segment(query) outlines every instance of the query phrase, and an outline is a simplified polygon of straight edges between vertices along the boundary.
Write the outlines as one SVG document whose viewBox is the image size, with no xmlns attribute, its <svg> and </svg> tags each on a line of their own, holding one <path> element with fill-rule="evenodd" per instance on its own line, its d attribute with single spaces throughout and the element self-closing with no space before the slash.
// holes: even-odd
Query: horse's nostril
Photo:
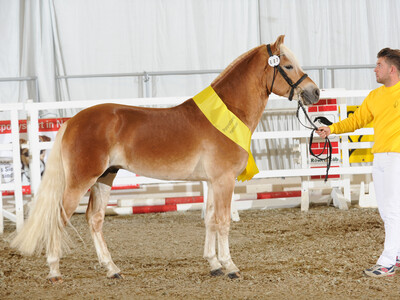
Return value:
<svg viewBox="0 0 400 300">
<path fill-rule="evenodd" d="M 315 89 L 315 91 L 314 92 L 317 97 L 321 96 L 320 95 L 320 90 L 319 89 Z"/>
</svg>

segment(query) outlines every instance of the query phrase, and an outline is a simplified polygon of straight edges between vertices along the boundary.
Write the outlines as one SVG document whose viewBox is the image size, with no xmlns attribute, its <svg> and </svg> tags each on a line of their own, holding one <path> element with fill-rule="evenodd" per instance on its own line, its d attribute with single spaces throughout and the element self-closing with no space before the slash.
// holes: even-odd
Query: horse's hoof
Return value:
<svg viewBox="0 0 400 300">
<path fill-rule="evenodd" d="M 123 275 L 119 273 L 115 273 L 114 275 L 109 278 L 114 279 L 124 279 L 124 276 Z"/>
<path fill-rule="evenodd" d="M 62 283 L 63 281 L 63 280 L 61 276 L 57 276 L 49 278 L 48 277 L 48 282 L 52 284 Z"/>
<path fill-rule="evenodd" d="M 241 278 L 240 272 L 239 271 L 237 272 L 233 272 L 228 274 L 228 277 L 231 279 L 236 279 Z"/>
<path fill-rule="evenodd" d="M 219 269 L 213 270 L 210 272 L 211 276 L 215 277 L 224 275 L 224 273 L 220 267 Z"/>
</svg>

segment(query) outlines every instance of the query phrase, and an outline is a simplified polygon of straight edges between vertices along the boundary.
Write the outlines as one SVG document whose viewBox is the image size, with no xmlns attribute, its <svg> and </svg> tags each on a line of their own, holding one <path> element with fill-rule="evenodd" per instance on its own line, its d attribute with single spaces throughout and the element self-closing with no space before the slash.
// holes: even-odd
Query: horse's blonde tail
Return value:
<svg viewBox="0 0 400 300">
<path fill-rule="evenodd" d="M 62 203 L 65 186 L 65 177 L 62 157 L 61 152 L 61 141 L 67 124 L 64 124 L 60 129 L 57 134 L 54 145 L 47 160 L 45 171 L 37 193 L 30 207 L 29 216 L 20 232 L 19 231 L 11 243 L 11 247 L 15 248 L 25 255 L 40 254 L 45 247 L 47 254 L 62 256 L 62 251 L 69 249 L 67 235 L 65 229 L 64 222 L 61 215 L 62 209 Z"/>
</svg>

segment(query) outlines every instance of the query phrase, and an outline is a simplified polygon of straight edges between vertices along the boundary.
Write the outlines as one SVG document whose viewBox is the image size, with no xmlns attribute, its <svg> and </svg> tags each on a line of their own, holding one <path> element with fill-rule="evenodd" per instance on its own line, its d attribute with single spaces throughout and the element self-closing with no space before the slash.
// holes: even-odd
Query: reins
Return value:
<svg viewBox="0 0 400 300">
<path fill-rule="evenodd" d="M 324 180 L 326 182 L 328 178 L 328 175 L 331 164 L 332 158 L 332 145 L 330 139 L 327 137 L 325 137 L 325 141 L 324 146 L 320 154 L 315 154 L 313 150 L 312 149 L 313 138 L 314 132 L 319 129 L 318 128 L 311 120 L 306 111 L 303 105 L 299 99 L 298 103 L 298 107 L 296 112 L 296 116 L 300 124 L 304 127 L 311 130 L 309 145 L 309 153 L 319 161 L 325 161 L 326 159 L 327 163 L 326 172 Z M 306 125 L 302 123 L 299 117 L 299 112 L 300 108 L 301 108 L 308 121 L 312 126 L 312 127 Z M 320 156 L 325 153 L 325 149 L 327 149 L 327 155 L 325 158 L 321 158 Z"/>
<path fill-rule="evenodd" d="M 313 137 L 314 133 L 318 128 L 311 120 L 308 115 L 300 99 L 298 101 L 298 107 L 296 112 L 296 116 L 302 126 L 313 131 L 311 131 L 309 146 L 309 153 L 319 161 L 327 161 L 326 173 L 324 181 L 326 182 L 328 178 L 328 175 L 331 164 L 332 158 L 332 146 L 330 141 L 328 137 L 325 137 L 325 141 L 323 149 L 321 153 L 315 154 L 312 148 Z M 288 99 L 291 101 L 293 98 L 295 89 L 309 75 L 305 74 L 295 83 L 290 79 L 280 65 L 280 60 L 279 56 L 273 54 L 271 48 L 270 44 L 267 44 L 267 50 L 269 55 L 268 64 L 274 69 L 273 78 L 269 91 L 271 94 L 277 72 L 278 71 L 287 82 L 291 88 L 290 93 Z M 300 108 L 301 108 L 308 121 L 312 126 L 312 127 L 306 125 L 301 122 L 299 115 Z M 319 157 L 325 152 L 325 149 L 327 149 L 327 157 L 323 158 Z"/>
</svg>

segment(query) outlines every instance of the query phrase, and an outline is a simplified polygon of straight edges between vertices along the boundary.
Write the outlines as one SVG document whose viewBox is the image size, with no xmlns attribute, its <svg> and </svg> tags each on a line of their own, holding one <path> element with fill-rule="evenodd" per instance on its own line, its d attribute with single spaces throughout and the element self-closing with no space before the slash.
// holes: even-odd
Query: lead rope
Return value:
<svg viewBox="0 0 400 300">
<path fill-rule="evenodd" d="M 325 141 L 323 149 L 321 153 L 317 154 L 314 153 L 311 146 L 312 146 L 313 137 L 314 133 L 318 128 L 311 120 L 308 115 L 303 105 L 299 99 L 298 102 L 298 107 L 296 112 L 296 116 L 302 126 L 313 131 L 311 131 L 309 146 L 309 153 L 319 161 L 327 161 L 326 173 L 325 177 L 324 182 L 327 182 L 329 170 L 331 165 L 332 157 L 332 146 L 330 141 L 328 137 L 325 137 Z M 308 121 L 312 126 L 312 127 L 306 125 L 302 123 L 299 117 L 299 112 L 300 108 L 302 109 L 305 116 Z M 324 158 L 319 157 L 325 152 L 325 149 L 327 149 L 327 156 Z"/>
</svg>

